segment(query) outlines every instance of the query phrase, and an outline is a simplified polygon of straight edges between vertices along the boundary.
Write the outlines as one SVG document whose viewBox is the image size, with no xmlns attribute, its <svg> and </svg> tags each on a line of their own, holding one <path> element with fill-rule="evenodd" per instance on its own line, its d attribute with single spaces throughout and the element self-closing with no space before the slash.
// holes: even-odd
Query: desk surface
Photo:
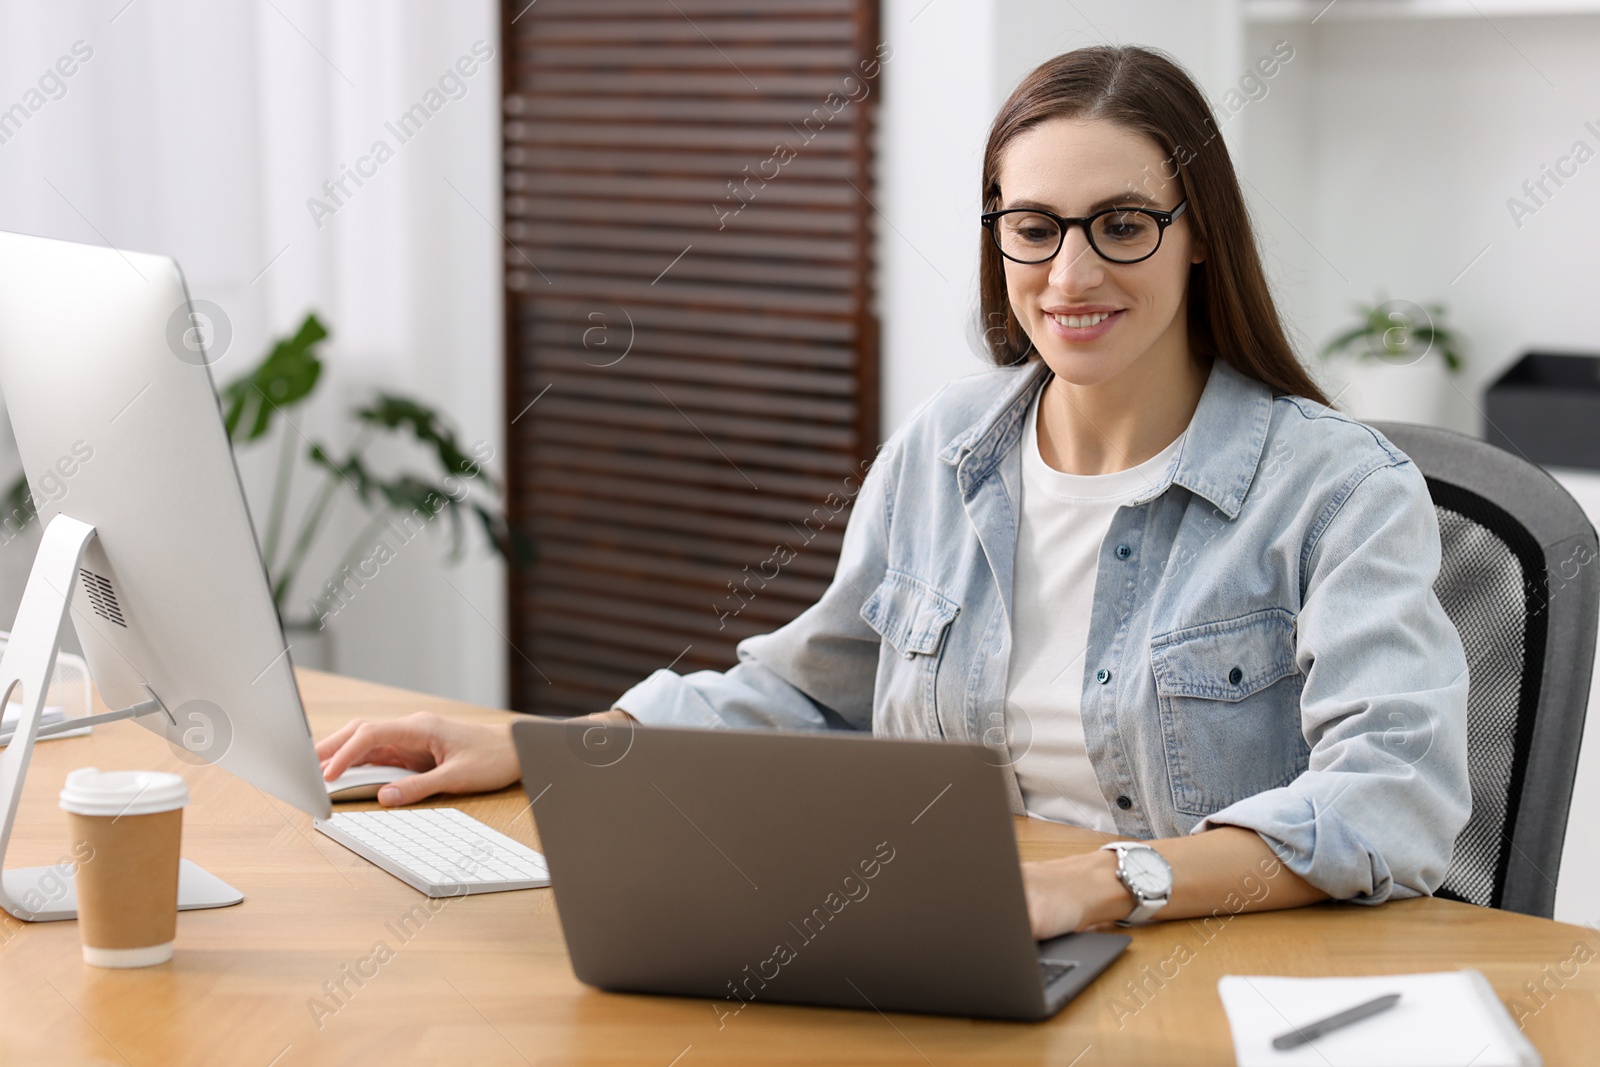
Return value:
<svg viewBox="0 0 1600 1067">
<path fill-rule="evenodd" d="M 92 736 L 44 742 L 36 749 L 8 865 L 54 864 L 66 848 L 66 822 L 54 799 L 67 770 L 81 766 L 160 769 L 184 774 L 193 798 L 185 817 L 185 854 L 247 894 L 239 907 L 181 914 L 174 961 L 141 971 L 103 971 L 82 965 L 75 923 L 26 924 L 0 917 L 0 1063 L 175 1065 L 225 1063 L 269 1067 L 366 1062 L 495 1065 L 588 1063 L 660 1065 L 849 1062 L 881 1064 L 1232 1064 L 1231 1040 L 1215 986 L 1223 974 L 1349 975 L 1476 968 L 1486 975 L 1550 1065 L 1592 1063 L 1600 1036 L 1600 932 L 1441 900 L 1411 900 L 1373 908 L 1329 904 L 1291 911 L 1135 929 L 1129 952 L 1053 1021 L 1033 1025 L 756 1004 L 720 1025 L 710 1000 L 606 994 L 580 984 L 572 975 L 549 889 L 460 898 L 397 934 L 395 924 L 425 898 L 312 829 L 309 818 L 217 769 L 180 762 L 156 736 L 124 721 L 97 728 Z M 424 709 L 489 722 L 507 714 L 316 672 L 301 672 L 302 690 L 318 737 L 351 717 L 386 718 Z M 526 798 L 515 789 L 487 796 L 441 800 L 537 848 Z M 1047 858 L 1093 848 L 1094 834 L 1021 819 L 1016 828 L 1024 859 Z M 331 1000 L 324 984 L 342 982 L 350 994 Z M 374 976 L 357 983 L 344 976 L 359 967 Z"/>
</svg>

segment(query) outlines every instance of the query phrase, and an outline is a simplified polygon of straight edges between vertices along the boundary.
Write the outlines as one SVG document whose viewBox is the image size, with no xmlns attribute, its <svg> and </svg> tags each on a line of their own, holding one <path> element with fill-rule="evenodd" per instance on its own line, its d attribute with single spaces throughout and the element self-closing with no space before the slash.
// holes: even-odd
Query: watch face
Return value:
<svg viewBox="0 0 1600 1067">
<path fill-rule="evenodd" d="M 1129 881 L 1141 896 L 1158 897 L 1166 896 L 1170 888 L 1171 879 L 1170 868 L 1164 859 L 1151 848 L 1138 848 L 1125 851 L 1123 865 Z"/>
</svg>

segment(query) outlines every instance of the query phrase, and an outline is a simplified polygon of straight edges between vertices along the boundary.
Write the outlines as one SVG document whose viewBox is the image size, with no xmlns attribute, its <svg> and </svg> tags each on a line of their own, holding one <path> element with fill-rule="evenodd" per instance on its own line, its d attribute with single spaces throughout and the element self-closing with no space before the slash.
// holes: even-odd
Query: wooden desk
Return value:
<svg viewBox="0 0 1600 1067">
<path fill-rule="evenodd" d="M 185 818 L 185 853 L 247 894 L 240 907 L 180 915 L 175 960 L 159 967 L 119 973 L 82 964 L 76 924 L 0 922 L 0 1064 L 241 1065 L 283 1067 L 311 1064 L 648 1064 L 656 1067 L 759 1063 L 986 1064 L 1232 1064 L 1231 1040 L 1215 986 L 1223 973 L 1329 975 L 1478 968 L 1506 1001 L 1527 1011 L 1525 1030 L 1550 1065 L 1594 1063 L 1600 1035 L 1600 932 L 1433 899 L 1375 907 L 1331 905 L 1201 923 L 1174 922 L 1133 931 L 1133 946 L 1096 984 L 1049 1023 L 1035 1025 L 754 1004 L 721 1026 L 707 1000 L 606 994 L 582 985 L 572 976 L 549 889 L 455 899 L 407 930 L 396 925 L 425 901 L 413 890 L 312 830 L 309 818 L 221 771 L 180 762 L 160 739 L 129 723 L 115 723 L 87 737 L 44 742 L 37 748 L 10 858 L 13 867 L 57 862 L 66 845 L 66 823 L 54 800 L 67 770 L 81 766 L 170 770 L 184 774 L 194 798 Z M 315 672 L 301 672 L 302 687 L 318 737 L 352 717 L 391 718 L 423 708 L 486 722 L 507 714 Z M 520 789 L 488 796 L 445 800 L 513 837 L 538 847 Z M 1093 834 L 1021 819 L 1017 827 L 1023 858 L 1045 858 L 1091 848 Z M 360 984 L 346 977 L 382 943 L 388 950 Z M 351 994 L 332 1001 L 324 984 L 342 982 Z M 1530 982 L 1548 989 L 1535 999 L 1523 986 Z"/>
</svg>

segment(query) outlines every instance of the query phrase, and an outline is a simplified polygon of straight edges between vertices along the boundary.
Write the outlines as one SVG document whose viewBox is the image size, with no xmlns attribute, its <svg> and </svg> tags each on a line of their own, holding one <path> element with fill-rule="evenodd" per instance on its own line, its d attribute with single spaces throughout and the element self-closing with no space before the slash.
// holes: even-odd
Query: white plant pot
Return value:
<svg viewBox="0 0 1600 1067">
<path fill-rule="evenodd" d="M 1342 358 L 1333 362 L 1335 406 L 1362 421 L 1397 421 L 1429 425 L 1442 425 L 1446 398 L 1450 385 L 1448 368 L 1440 357 L 1430 356 L 1408 365 L 1390 364 L 1374 358 Z"/>
</svg>

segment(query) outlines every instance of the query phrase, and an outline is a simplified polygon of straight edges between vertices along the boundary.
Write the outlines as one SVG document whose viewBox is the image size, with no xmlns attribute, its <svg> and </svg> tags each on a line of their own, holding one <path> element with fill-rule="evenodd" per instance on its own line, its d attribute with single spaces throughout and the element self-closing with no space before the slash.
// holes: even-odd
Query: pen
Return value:
<svg viewBox="0 0 1600 1067">
<path fill-rule="evenodd" d="M 1400 999 L 1400 993 L 1391 993 L 1363 1003 L 1325 1018 L 1294 1029 L 1273 1039 L 1273 1048 L 1280 1050 L 1287 1050 L 1309 1042 L 1330 1032 L 1393 1007 Z"/>
</svg>

